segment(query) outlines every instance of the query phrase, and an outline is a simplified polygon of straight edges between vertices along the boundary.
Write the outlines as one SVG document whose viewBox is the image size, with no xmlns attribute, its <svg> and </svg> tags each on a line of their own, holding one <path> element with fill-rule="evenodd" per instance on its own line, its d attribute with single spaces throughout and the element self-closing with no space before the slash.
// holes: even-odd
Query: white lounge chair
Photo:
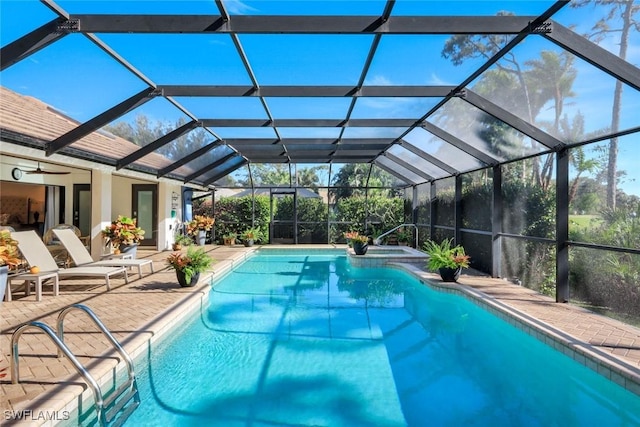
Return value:
<svg viewBox="0 0 640 427">
<path fill-rule="evenodd" d="M 98 261 L 94 261 L 90 254 L 82 242 L 72 230 L 68 229 L 54 229 L 53 232 L 58 239 L 66 249 L 76 266 L 114 266 L 130 268 L 135 266 L 138 270 L 139 277 L 142 277 L 142 267 L 146 265 L 150 267 L 151 273 L 154 273 L 154 268 L 152 260 L 144 259 L 111 259 Z"/>
<path fill-rule="evenodd" d="M 30 266 L 38 266 L 41 272 L 57 272 L 60 278 L 71 277 L 101 277 L 105 279 L 107 290 L 110 290 L 110 279 L 115 276 L 123 276 L 126 284 L 128 281 L 127 270 L 123 267 L 86 266 L 67 268 L 60 268 L 46 246 L 34 230 L 12 233 L 12 238 L 18 241 L 18 248 Z"/>
</svg>

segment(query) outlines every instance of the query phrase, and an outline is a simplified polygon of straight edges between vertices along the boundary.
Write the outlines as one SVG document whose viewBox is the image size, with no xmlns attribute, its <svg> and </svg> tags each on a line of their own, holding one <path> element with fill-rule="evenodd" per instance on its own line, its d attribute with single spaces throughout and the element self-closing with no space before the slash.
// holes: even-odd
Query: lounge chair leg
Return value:
<svg viewBox="0 0 640 427">
<path fill-rule="evenodd" d="M 5 301 L 9 302 L 12 301 L 11 285 L 11 281 L 9 280 L 7 280 L 7 282 L 5 294 Z"/>
<path fill-rule="evenodd" d="M 42 299 L 42 279 L 39 277 L 38 276 L 35 280 L 36 296 L 36 301 L 41 301 Z"/>
</svg>

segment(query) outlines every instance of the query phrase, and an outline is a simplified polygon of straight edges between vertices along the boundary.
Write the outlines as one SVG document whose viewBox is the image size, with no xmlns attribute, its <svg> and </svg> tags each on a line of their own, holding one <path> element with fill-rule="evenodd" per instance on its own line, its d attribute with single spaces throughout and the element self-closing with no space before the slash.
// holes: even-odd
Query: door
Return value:
<svg viewBox="0 0 640 427">
<path fill-rule="evenodd" d="M 139 245 L 150 246 L 157 246 L 157 229 L 158 217 L 157 186 L 153 184 L 132 184 L 132 217 L 137 219 L 137 225 L 145 231 L 144 238 Z"/>
<path fill-rule="evenodd" d="M 295 206 L 296 195 L 295 190 L 286 190 L 278 189 L 271 192 L 271 212 L 270 243 L 275 244 L 290 244 L 297 243 L 296 239 Z"/>
<path fill-rule="evenodd" d="M 73 184 L 73 225 L 80 229 L 82 236 L 91 236 L 91 191 L 90 184 Z"/>
</svg>

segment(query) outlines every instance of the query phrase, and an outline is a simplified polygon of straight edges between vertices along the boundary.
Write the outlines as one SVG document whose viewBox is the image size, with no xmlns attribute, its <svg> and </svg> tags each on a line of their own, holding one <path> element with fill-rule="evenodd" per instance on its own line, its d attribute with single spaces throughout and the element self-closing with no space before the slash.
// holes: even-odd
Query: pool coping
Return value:
<svg viewBox="0 0 640 427">
<path fill-rule="evenodd" d="M 625 361 L 606 353 L 595 346 L 577 338 L 572 335 L 505 303 L 490 295 L 464 284 L 439 281 L 434 275 L 422 270 L 411 264 L 403 263 L 387 263 L 385 267 L 402 269 L 418 279 L 421 283 L 439 291 L 459 295 L 465 298 L 540 341 L 617 384 L 640 397 L 640 370 Z M 581 310 L 578 306 L 575 310 Z"/>
</svg>

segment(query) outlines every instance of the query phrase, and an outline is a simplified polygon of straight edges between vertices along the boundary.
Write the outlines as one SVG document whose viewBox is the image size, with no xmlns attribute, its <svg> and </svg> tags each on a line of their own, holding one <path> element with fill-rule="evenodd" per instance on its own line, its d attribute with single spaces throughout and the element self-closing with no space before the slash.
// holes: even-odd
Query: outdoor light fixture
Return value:
<svg viewBox="0 0 640 427">
<path fill-rule="evenodd" d="M 178 206 L 179 196 L 176 192 L 172 192 L 171 201 L 171 217 L 174 218 L 175 218 L 177 214 L 176 211 Z"/>
</svg>

